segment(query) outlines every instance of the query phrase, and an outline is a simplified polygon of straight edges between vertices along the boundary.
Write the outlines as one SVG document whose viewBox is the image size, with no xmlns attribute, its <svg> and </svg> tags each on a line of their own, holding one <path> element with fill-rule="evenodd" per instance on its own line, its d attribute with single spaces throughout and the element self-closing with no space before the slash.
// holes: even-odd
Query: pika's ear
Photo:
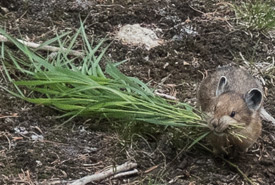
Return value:
<svg viewBox="0 0 275 185">
<path fill-rule="evenodd" d="M 221 76 L 220 81 L 219 79 L 218 85 L 216 91 L 216 96 L 218 96 L 225 92 L 227 88 L 228 85 L 228 81 L 226 77 L 225 76 Z"/>
<path fill-rule="evenodd" d="M 257 110 L 261 107 L 263 98 L 262 92 L 257 88 L 254 88 L 252 89 L 246 93 L 245 97 L 245 101 L 249 109 L 257 111 L 255 110 Z"/>
</svg>

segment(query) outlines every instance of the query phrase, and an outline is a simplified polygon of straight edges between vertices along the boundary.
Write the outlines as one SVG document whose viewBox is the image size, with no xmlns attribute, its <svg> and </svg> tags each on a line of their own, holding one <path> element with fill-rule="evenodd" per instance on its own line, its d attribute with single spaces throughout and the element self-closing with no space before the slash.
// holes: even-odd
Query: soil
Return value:
<svg viewBox="0 0 275 185">
<path fill-rule="evenodd" d="M 250 31 L 240 25 L 235 19 L 235 15 L 229 5 L 216 0 L 207 1 L 195 0 L 184 1 L 176 0 L 161 0 L 155 1 L 143 0 L 51 0 L 47 1 L 41 0 L 0 0 L 0 25 L 15 37 L 34 42 L 46 41 L 54 37 L 56 33 L 78 30 L 80 23 L 80 19 L 86 19 L 85 26 L 88 35 L 94 38 L 95 42 L 105 37 L 109 38 L 112 43 L 108 51 L 109 58 L 113 61 L 129 60 L 119 67 L 122 72 L 130 76 L 134 76 L 167 94 L 174 95 L 181 101 L 196 105 L 196 89 L 203 76 L 220 65 L 232 64 L 243 67 L 258 76 L 262 76 L 265 81 L 266 94 L 265 109 L 275 116 L 275 90 L 271 75 L 261 72 L 261 64 L 270 64 L 274 58 L 274 50 L 275 38 L 268 34 L 255 31 Z M 31 104 L 16 98 L 1 89 L 0 102 L 0 184 L 49 184 L 54 181 L 61 185 L 63 180 L 71 180 L 78 179 L 86 175 L 95 173 L 114 164 L 121 164 L 130 160 L 137 162 L 139 173 L 133 176 L 114 179 L 107 179 L 95 184 L 249 184 L 247 180 L 232 166 L 198 146 L 190 150 L 181 150 L 185 147 L 179 136 L 162 128 L 146 125 L 142 129 L 137 127 L 137 131 L 130 131 L 119 125 L 95 118 L 77 118 L 64 125 L 60 125 L 66 120 L 58 118 L 59 112 L 50 108 Z M 236 165 L 256 184 L 273 184 L 275 180 L 275 128 L 271 123 L 263 122 L 263 134 L 248 152 L 229 160 Z M 165 40 L 164 44 L 148 50 L 143 47 L 125 45 L 117 40 L 113 40 L 115 34 L 121 25 L 138 23 L 142 26 L 156 30 L 159 38 Z M 1 67 L 1 86 L 9 86 Z M 154 170 L 146 173 L 149 168 L 157 166 Z M 245 63 L 244 58 L 248 61 L 254 63 Z"/>
</svg>

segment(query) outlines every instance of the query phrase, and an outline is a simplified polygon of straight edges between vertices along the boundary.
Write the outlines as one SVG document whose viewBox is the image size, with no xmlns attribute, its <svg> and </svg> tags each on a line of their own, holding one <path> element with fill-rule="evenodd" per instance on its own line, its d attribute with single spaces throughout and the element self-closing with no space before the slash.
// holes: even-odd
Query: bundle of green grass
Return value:
<svg viewBox="0 0 275 185">
<path fill-rule="evenodd" d="M 29 102 L 55 107 L 63 112 L 65 116 L 73 117 L 78 116 L 92 116 L 90 117 L 103 116 L 112 119 L 118 119 L 126 121 L 134 121 L 150 123 L 167 126 L 184 127 L 183 132 L 188 135 L 192 129 L 197 131 L 197 138 L 202 138 L 208 134 L 205 128 L 208 126 L 203 122 L 201 116 L 188 104 L 172 101 L 156 96 L 150 88 L 145 84 L 136 78 L 127 76 L 121 73 L 116 67 L 119 63 L 107 63 L 104 73 L 99 64 L 105 54 L 107 47 L 101 50 L 103 40 L 93 48 L 85 33 L 83 23 L 80 28 L 74 36 L 69 40 L 63 39 L 66 33 L 48 41 L 43 44 L 47 45 L 58 41 L 60 48 L 65 48 L 66 44 L 68 50 L 59 50 L 54 57 L 49 57 L 44 58 L 8 35 L 2 29 L 0 32 L 10 40 L 20 51 L 25 57 L 20 58 L 15 56 L 2 44 L 2 64 L 10 81 L 15 85 L 15 91 L 2 87 L 8 92 Z M 81 64 L 78 57 L 73 58 L 68 56 L 69 52 L 73 47 L 79 37 L 83 39 L 83 56 L 81 56 Z M 13 80 L 9 74 L 9 67 L 12 67 L 26 75 L 26 80 Z M 31 90 L 31 95 L 26 96 L 22 91 L 22 87 Z M 7 66 L 6 59 L 12 60 L 12 66 Z M 98 56 L 94 53 L 99 53 Z"/>
</svg>

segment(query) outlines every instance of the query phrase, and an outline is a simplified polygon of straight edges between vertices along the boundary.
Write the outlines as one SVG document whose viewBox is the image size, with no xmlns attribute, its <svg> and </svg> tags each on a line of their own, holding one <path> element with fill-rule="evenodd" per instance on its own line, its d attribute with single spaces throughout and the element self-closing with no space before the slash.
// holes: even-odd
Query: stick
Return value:
<svg viewBox="0 0 275 185">
<path fill-rule="evenodd" d="M 162 93 L 160 93 L 156 91 L 154 93 L 159 96 L 162 97 L 167 98 L 165 99 L 177 100 L 177 98 L 173 96 Z"/>
<path fill-rule="evenodd" d="M 136 174 L 139 172 L 137 171 L 139 170 L 135 169 L 130 171 L 119 173 L 113 176 L 113 178 L 119 178 L 125 176 L 134 175 L 132 174 Z M 57 181 L 46 182 L 50 185 L 63 184 L 67 184 L 68 182 L 69 181 L 61 180 L 55 180 Z"/>
<path fill-rule="evenodd" d="M 83 57 L 84 55 L 83 53 L 79 51 L 69 50 L 65 48 L 61 48 L 52 46 L 45 45 L 45 46 L 40 47 L 41 44 L 39 44 L 32 42 L 24 41 L 19 39 L 15 39 L 19 42 L 25 45 L 26 46 L 33 48 L 34 48 L 38 49 L 37 48 L 41 50 L 55 52 L 61 51 L 68 52 L 69 55 L 71 55 L 79 57 Z M 13 43 L 9 41 L 5 36 L 1 35 L 0 36 L 0 42 L 4 42 Z"/>
<path fill-rule="evenodd" d="M 263 108 L 260 109 L 260 114 L 261 118 L 265 120 L 266 121 L 273 123 L 275 126 L 275 119 Z"/>
<path fill-rule="evenodd" d="M 138 170 L 136 169 L 133 170 L 120 173 L 117 174 L 112 177 L 115 178 L 119 178 L 125 176 L 134 175 L 132 174 L 137 174 L 138 172 Z"/>
<path fill-rule="evenodd" d="M 156 165 L 148 169 L 144 172 L 145 174 L 150 172 L 159 167 L 160 166 Z"/>
<path fill-rule="evenodd" d="M 136 167 L 138 165 L 135 163 L 127 162 L 123 164 L 115 167 L 106 171 L 104 171 L 100 173 L 88 176 L 86 176 L 71 183 L 68 185 L 84 185 L 88 183 L 93 181 L 97 181 L 102 180 L 118 173 L 118 172 L 122 172 Z"/>
</svg>

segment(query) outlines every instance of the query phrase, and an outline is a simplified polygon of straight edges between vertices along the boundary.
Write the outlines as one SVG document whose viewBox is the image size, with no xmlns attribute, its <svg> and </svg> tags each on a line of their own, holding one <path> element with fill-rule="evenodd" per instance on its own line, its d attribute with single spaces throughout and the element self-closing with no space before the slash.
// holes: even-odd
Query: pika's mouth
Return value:
<svg viewBox="0 0 275 185">
<path fill-rule="evenodd" d="M 209 126 L 210 131 L 215 135 L 218 136 L 224 136 L 226 134 L 225 131 L 226 130 L 222 130 L 217 128 L 211 127 Z"/>
<path fill-rule="evenodd" d="M 219 137 L 226 135 L 226 133 L 225 132 L 221 132 L 214 130 L 213 129 L 213 133 L 217 136 L 221 136 Z"/>
</svg>

